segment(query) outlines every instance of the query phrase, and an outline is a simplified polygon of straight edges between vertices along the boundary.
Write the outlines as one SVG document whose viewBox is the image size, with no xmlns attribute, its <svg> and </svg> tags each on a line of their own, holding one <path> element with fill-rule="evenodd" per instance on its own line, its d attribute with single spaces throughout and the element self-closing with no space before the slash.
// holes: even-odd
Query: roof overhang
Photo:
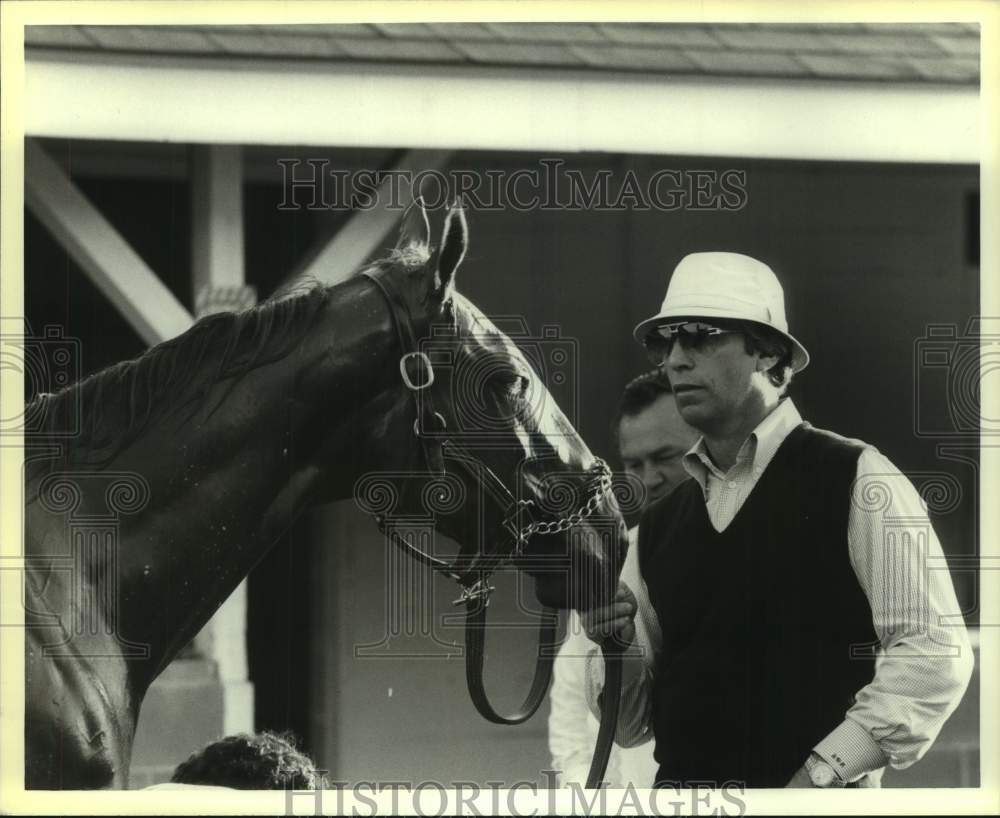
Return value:
<svg viewBox="0 0 1000 818">
<path fill-rule="evenodd" d="M 977 87 L 886 83 L 686 78 L 609 73 L 489 68 L 384 65 L 183 57 L 67 54 L 57 50 L 31 49 L 25 63 L 25 133 L 30 136 L 175 142 L 544 151 L 585 151 L 812 160 L 978 164 L 980 153 L 980 95 Z"/>
</svg>

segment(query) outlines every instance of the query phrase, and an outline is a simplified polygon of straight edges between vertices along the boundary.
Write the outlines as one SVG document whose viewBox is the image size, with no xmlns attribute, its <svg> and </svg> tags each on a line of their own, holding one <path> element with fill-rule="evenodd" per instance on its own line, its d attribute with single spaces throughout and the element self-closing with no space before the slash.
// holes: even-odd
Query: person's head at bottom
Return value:
<svg viewBox="0 0 1000 818">
<path fill-rule="evenodd" d="M 696 442 L 699 434 L 688 425 L 681 416 L 667 374 L 661 370 L 652 370 L 630 381 L 624 389 L 613 424 L 619 455 L 624 471 L 641 482 L 644 490 L 643 507 L 662 498 L 687 477 L 682 461 L 683 456 Z"/>
<path fill-rule="evenodd" d="M 298 749 L 291 735 L 263 731 L 253 734 L 243 733 L 229 736 L 208 745 L 178 765 L 171 779 L 171 783 L 198 785 L 208 785 L 241 789 L 280 789 L 313 790 L 323 786 L 323 776 L 309 757 Z"/>
</svg>

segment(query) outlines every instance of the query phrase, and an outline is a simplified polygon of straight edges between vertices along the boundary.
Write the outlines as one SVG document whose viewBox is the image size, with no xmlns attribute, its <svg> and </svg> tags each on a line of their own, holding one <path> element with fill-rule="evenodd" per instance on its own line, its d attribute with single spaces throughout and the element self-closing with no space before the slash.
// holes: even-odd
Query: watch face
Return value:
<svg viewBox="0 0 1000 818">
<path fill-rule="evenodd" d="M 814 766 L 810 773 L 810 777 L 813 783 L 818 787 L 828 787 L 836 780 L 836 775 L 830 766 L 824 763 L 819 763 Z"/>
</svg>

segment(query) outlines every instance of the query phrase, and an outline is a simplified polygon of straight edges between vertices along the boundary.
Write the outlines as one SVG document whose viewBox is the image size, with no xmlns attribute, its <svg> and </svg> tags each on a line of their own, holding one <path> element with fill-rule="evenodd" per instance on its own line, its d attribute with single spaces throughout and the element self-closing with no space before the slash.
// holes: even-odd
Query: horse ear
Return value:
<svg viewBox="0 0 1000 818">
<path fill-rule="evenodd" d="M 399 237 L 395 248 L 401 250 L 411 246 L 427 247 L 430 242 L 430 224 L 424 207 L 422 198 L 418 197 L 408 206 L 402 217 Z"/>
<path fill-rule="evenodd" d="M 449 211 L 445 220 L 441 245 L 437 258 L 437 269 L 435 287 L 437 297 L 443 298 L 454 285 L 455 272 L 464 258 L 468 243 L 468 227 L 463 208 L 460 202 L 455 202 Z"/>
</svg>

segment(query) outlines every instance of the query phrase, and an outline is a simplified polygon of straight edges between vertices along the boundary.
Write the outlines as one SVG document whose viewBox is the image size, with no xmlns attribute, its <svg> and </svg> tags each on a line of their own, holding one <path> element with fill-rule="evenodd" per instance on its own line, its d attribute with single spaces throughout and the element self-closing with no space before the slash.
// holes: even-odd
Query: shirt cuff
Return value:
<svg viewBox="0 0 1000 818">
<path fill-rule="evenodd" d="M 605 679 L 605 669 L 602 651 L 598 645 L 593 644 L 585 660 L 585 697 L 589 708 L 599 723 L 601 716 L 601 700 Z M 645 672 L 644 649 L 634 642 L 623 654 L 622 673 L 622 690 L 623 696 L 631 689 L 642 683 Z"/>
<path fill-rule="evenodd" d="M 851 783 L 869 772 L 885 767 L 888 762 L 888 758 L 867 730 L 851 719 L 846 719 L 815 747 L 814 751 L 830 764 L 842 781 Z"/>
</svg>

